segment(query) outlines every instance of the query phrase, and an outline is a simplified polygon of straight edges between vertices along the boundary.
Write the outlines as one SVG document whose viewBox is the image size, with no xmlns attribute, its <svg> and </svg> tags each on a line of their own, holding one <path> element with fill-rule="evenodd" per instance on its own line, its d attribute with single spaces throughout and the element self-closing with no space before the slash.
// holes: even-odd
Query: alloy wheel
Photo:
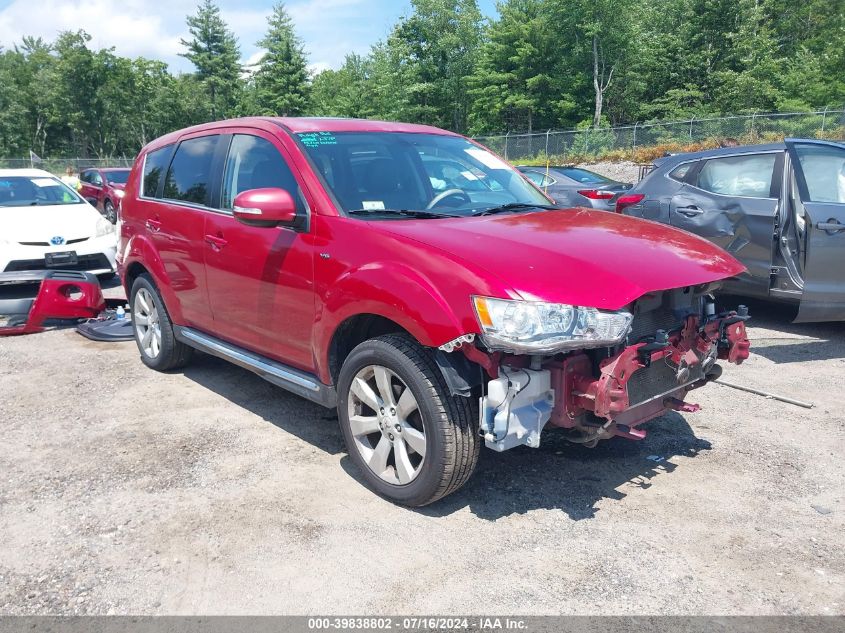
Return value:
<svg viewBox="0 0 845 633">
<path fill-rule="evenodd" d="M 355 446 L 370 469 L 383 480 L 394 485 L 405 485 L 414 480 L 422 468 L 427 448 L 427 441 L 419 406 L 411 390 L 403 380 L 388 368 L 378 365 L 368 365 L 357 372 L 350 386 L 348 401 L 348 418 Z"/>
<path fill-rule="evenodd" d="M 139 346 L 144 354 L 152 359 L 156 358 L 161 350 L 161 330 L 158 309 L 153 295 L 145 288 L 140 288 L 135 295 L 134 308 L 132 317 Z"/>
</svg>

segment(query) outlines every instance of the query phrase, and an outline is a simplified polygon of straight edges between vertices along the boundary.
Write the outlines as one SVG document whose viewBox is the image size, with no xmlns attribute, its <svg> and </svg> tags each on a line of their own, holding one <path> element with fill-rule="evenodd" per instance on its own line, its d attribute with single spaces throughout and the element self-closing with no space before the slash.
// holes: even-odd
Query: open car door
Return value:
<svg viewBox="0 0 845 633">
<path fill-rule="evenodd" d="M 845 145 L 833 142 L 795 139 L 787 139 L 786 143 L 800 199 L 798 219 L 804 233 L 805 253 L 803 265 L 803 292 L 796 322 L 832 321 L 845 320 Z"/>
</svg>

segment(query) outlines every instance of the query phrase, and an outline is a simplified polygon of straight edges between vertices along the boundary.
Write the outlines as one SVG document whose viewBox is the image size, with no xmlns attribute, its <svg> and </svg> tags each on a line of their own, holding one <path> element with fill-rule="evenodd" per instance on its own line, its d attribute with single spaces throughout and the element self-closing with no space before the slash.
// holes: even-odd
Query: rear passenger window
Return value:
<svg viewBox="0 0 845 633">
<path fill-rule="evenodd" d="M 770 193 L 776 156 L 774 153 L 764 154 L 737 156 L 707 160 L 698 175 L 697 186 L 702 189 L 715 193 L 725 195 L 764 198 L 770 197 Z"/>
<path fill-rule="evenodd" d="M 170 157 L 172 146 L 167 146 L 151 152 L 146 155 L 144 166 L 142 186 L 142 196 L 150 198 L 156 198 L 159 186 L 163 178 L 164 171 L 167 167 L 167 163 Z"/>
<path fill-rule="evenodd" d="M 250 135 L 235 135 L 232 140 L 226 162 L 221 203 L 222 209 L 232 209 L 234 199 L 238 194 L 248 190 L 266 188 L 278 188 L 286 190 L 296 202 L 298 211 L 303 209 L 301 191 L 293 174 L 277 148 L 268 140 Z"/>
<path fill-rule="evenodd" d="M 166 177 L 164 188 L 164 198 L 204 205 L 210 205 L 211 169 L 215 151 L 220 135 L 213 135 L 182 141 L 177 148 Z"/>
</svg>

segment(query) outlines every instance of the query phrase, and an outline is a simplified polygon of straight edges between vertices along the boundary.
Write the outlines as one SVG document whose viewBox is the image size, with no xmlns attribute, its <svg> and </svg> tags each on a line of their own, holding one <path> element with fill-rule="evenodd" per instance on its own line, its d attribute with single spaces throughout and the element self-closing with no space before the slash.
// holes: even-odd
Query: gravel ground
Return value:
<svg viewBox="0 0 845 633">
<path fill-rule="evenodd" d="M 582 167 L 600 174 L 619 182 L 627 182 L 636 184 L 638 181 L 639 167 L 636 163 L 629 161 L 623 161 L 619 162 L 603 162 L 579 165 Z"/>
<path fill-rule="evenodd" d="M 98 344 L 65 329 L 26 337 L 0 339 L 0 614 L 388 614 L 466 613 L 561 614 L 845 614 L 844 492 L 845 324 L 792 326 L 788 310 L 753 304 L 753 356 L 741 367 L 728 367 L 723 378 L 816 403 L 810 411 L 713 384 L 690 397 L 704 407 L 698 414 L 670 414 L 650 424 L 646 441 L 613 440 L 591 450 L 565 444 L 551 431 L 538 449 L 521 448 L 500 455 L 484 451 L 477 474 L 461 492 L 417 512 L 394 506 L 366 490 L 350 465 L 333 413 L 283 392 L 244 370 L 204 355 L 183 372 L 159 374 L 141 365 L 134 343 Z"/>
</svg>

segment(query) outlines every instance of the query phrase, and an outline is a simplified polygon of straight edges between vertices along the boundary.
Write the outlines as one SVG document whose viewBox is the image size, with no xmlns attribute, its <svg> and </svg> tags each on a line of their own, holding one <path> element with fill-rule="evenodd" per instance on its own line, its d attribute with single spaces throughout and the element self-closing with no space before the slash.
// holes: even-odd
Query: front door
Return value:
<svg viewBox="0 0 845 633">
<path fill-rule="evenodd" d="M 797 322 L 845 320 L 845 147 L 841 143 L 787 139 L 787 146 L 800 200 L 796 206 L 797 223 L 804 242 L 803 271 L 803 290 Z"/>
<path fill-rule="evenodd" d="M 739 277 L 740 286 L 737 290 L 760 296 L 767 296 L 770 285 L 774 238 L 780 194 L 780 175 L 783 153 L 777 152 L 746 154 L 712 158 L 705 160 L 691 182 L 686 183 L 671 198 L 669 211 L 671 225 L 704 237 L 726 250 L 744 264 L 749 271 Z"/>
<path fill-rule="evenodd" d="M 98 208 L 102 197 L 104 183 L 99 171 L 92 169 L 84 171 L 80 175 L 80 187 L 79 192 L 89 203 Z"/>
<path fill-rule="evenodd" d="M 206 274 L 216 334 L 229 341 L 307 371 L 314 371 L 311 337 L 315 313 L 313 283 L 313 251 L 307 230 L 307 204 L 299 183 L 282 152 L 281 146 L 271 135 L 257 131 L 233 134 L 225 163 L 219 213 L 207 213 L 205 229 L 206 246 L 205 251 Z M 279 188 L 287 190 L 297 202 L 299 219 L 296 226 L 255 227 L 242 224 L 231 215 L 234 197 L 243 191 L 260 188 Z"/>
</svg>

